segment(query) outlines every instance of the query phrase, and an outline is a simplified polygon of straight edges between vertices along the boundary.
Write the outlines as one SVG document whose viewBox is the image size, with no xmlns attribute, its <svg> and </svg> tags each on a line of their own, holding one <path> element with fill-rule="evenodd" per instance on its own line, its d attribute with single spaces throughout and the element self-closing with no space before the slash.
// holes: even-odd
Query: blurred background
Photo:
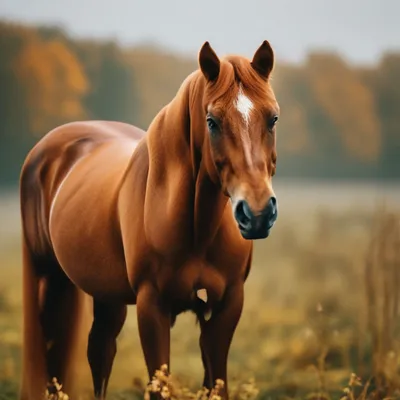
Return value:
<svg viewBox="0 0 400 400">
<path fill-rule="evenodd" d="M 277 130 L 278 166 L 274 185 L 281 214 L 269 240 L 256 243 L 253 267 L 246 286 L 245 310 L 231 348 L 229 373 L 235 387 L 254 381 L 260 399 L 341 398 L 352 372 L 360 376 L 363 384 L 373 376 L 369 390 L 377 398 L 399 395 L 399 344 L 400 238 L 399 229 L 400 183 L 400 3 L 395 0 L 329 0 L 220 2 L 208 0 L 193 2 L 180 0 L 160 1 L 34 0 L 2 0 L 0 4 L 0 398 L 16 398 L 19 385 L 21 340 L 21 265 L 18 179 L 21 165 L 29 149 L 53 127 L 73 120 L 102 119 L 125 121 L 145 129 L 160 109 L 172 99 L 183 79 L 197 67 L 197 52 L 207 39 L 219 55 L 237 53 L 250 57 L 265 38 L 270 41 L 277 57 L 272 82 L 282 112 Z M 134 307 L 119 338 L 119 349 L 110 383 L 110 398 L 134 398 L 146 375 L 136 324 Z M 194 390 L 200 387 L 202 377 L 197 328 L 193 315 L 181 315 L 172 333 L 172 370 L 184 385 Z M 86 363 L 82 362 L 77 370 L 82 383 L 91 384 Z"/>
</svg>

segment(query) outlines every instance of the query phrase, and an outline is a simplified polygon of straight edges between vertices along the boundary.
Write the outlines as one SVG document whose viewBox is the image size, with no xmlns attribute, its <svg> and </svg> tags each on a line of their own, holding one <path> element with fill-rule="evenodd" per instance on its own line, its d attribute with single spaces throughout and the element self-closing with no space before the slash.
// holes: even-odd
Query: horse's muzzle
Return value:
<svg viewBox="0 0 400 400">
<path fill-rule="evenodd" d="M 259 213 L 255 214 L 251 209 L 245 200 L 241 200 L 236 203 L 234 210 L 234 216 L 238 224 L 239 229 L 243 238 L 251 240 L 267 238 L 277 218 L 278 213 L 277 206 L 277 201 L 275 197 L 270 197 L 264 209 Z"/>
</svg>

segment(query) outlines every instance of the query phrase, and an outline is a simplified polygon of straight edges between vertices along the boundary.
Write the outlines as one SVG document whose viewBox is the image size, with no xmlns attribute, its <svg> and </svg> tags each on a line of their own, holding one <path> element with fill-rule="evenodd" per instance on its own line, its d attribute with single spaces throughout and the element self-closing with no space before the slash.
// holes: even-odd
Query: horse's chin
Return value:
<svg viewBox="0 0 400 400">
<path fill-rule="evenodd" d="M 268 238 L 270 234 L 272 227 L 265 230 L 259 231 L 253 231 L 251 230 L 249 231 L 242 229 L 239 227 L 239 230 L 243 238 L 247 240 L 259 240 Z"/>
</svg>

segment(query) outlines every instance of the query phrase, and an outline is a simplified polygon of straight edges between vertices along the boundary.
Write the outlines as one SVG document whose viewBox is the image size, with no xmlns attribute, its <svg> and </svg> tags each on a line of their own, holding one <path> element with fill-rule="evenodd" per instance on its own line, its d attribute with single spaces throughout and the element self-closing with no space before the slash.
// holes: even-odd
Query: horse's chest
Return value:
<svg viewBox="0 0 400 400">
<path fill-rule="evenodd" d="M 220 270 L 215 266 L 211 265 L 204 260 L 195 260 L 184 265 L 173 274 L 172 279 L 167 286 L 174 288 L 170 292 L 174 298 L 184 300 L 193 298 L 198 290 L 203 289 L 207 291 L 207 294 L 210 300 L 217 301 L 221 299 L 226 287 L 226 278 L 221 270 Z"/>
<path fill-rule="evenodd" d="M 196 257 L 189 257 L 178 264 L 171 264 L 161 265 L 160 271 L 164 270 L 166 274 L 160 273 L 159 286 L 160 290 L 173 300 L 189 304 L 196 303 L 199 297 L 205 297 L 208 304 L 218 303 L 223 298 L 226 288 L 235 281 L 242 278 L 247 256 L 245 253 L 240 257 L 235 257 L 230 250 L 221 248 L 220 251 L 212 252 L 206 257 L 202 258 Z"/>
<path fill-rule="evenodd" d="M 194 266 L 190 267 L 188 266 L 176 273 L 172 280 L 162 289 L 163 294 L 168 300 L 171 306 L 172 315 L 177 315 L 186 310 L 190 310 L 196 313 L 201 313 L 206 309 L 211 309 L 222 300 L 227 286 L 227 281 L 223 275 L 216 269 L 206 264 L 200 269 Z"/>
</svg>

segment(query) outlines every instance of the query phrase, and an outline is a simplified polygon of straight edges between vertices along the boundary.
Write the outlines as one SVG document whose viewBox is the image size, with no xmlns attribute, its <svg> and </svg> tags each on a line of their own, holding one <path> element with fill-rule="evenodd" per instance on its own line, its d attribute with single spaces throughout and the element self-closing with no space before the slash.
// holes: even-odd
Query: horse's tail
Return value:
<svg viewBox="0 0 400 400">
<path fill-rule="evenodd" d="M 47 377 L 46 364 L 46 345 L 40 321 L 40 295 L 41 289 L 40 281 L 35 272 L 34 267 L 33 256 L 28 248 L 23 234 L 22 252 L 23 250 L 23 342 L 22 355 L 23 359 L 22 372 L 22 377 L 20 395 L 20 400 L 37 399 L 43 399 L 45 394 Z"/>
<path fill-rule="evenodd" d="M 23 280 L 23 319 L 22 382 L 20 393 L 20 400 L 40 400 L 44 398 L 47 383 L 54 377 L 63 385 L 63 389 L 72 397 L 73 391 L 72 384 L 74 372 L 71 362 L 75 361 L 77 345 L 82 353 L 82 335 L 78 336 L 82 331 L 84 301 L 83 293 L 71 282 L 62 269 L 53 251 L 48 235 L 48 228 L 45 216 L 45 196 L 34 165 L 27 161 L 23 167 L 20 179 L 20 197 L 22 224 Z"/>
<path fill-rule="evenodd" d="M 81 362 L 86 360 L 87 335 L 89 330 L 88 324 L 90 320 L 90 299 L 71 282 L 64 273 L 55 259 L 33 255 L 23 238 L 23 335 L 22 368 L 22 385 L 20 391 L 20 400 L 40 400 L 44 398 L 47 383 L 54 377 L 63 385 L 63 389 L 71 398 L 77 395 L 83 386 L 78 378 L 89 373 L 89 367 Z"/>
</svg>

